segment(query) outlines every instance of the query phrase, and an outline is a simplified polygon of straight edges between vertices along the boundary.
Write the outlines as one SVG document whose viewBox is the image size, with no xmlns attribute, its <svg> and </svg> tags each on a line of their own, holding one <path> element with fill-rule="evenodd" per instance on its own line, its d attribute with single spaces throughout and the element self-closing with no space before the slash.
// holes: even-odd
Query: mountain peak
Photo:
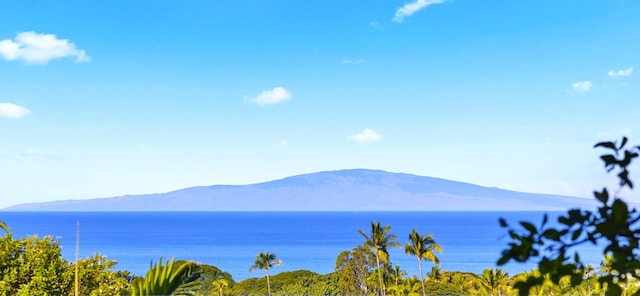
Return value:
<svg viewBox="0 0 640 296">
<path fill-rule="evenodd" d="M 226 186 L 222 185 L 193 187 L 160 194 L 136 195 L 96 199 L 61 201 L 18 205 L 4 210 L 39 211 L 407 211 L 502 211 L 525 210 L 564 210 L 574 207 L 592 205 L 589 200 L 571 197 L 522 193 L 436 178 L 368 169 L 347 169 L 303 174 L 272 181 L 247 185 Z"/>
</svg>

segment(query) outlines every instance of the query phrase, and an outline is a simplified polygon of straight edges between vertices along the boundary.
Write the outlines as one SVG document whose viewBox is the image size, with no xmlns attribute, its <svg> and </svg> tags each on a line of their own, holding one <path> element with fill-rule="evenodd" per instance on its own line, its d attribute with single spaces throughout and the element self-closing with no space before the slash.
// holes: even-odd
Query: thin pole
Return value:
<svg viewBox="0 0 640 296">
<path fill-rule="evenodd" d="M 75 260 L 75 296 L 79 296 L 79 287 L 78 268 L 79 248 L 80 228 L 80 223 L 78 220 L 77 224 L 76 239 Z"/>
</svg>

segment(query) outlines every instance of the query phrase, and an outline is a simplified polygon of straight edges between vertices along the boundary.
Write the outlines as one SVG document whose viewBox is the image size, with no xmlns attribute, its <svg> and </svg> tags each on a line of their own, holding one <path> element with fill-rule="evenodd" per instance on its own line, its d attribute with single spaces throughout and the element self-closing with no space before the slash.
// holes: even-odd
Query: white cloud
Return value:
<svg viewBox="0 0 640 296">
<path fill-rule="evenodd" d="M 378 141 L 382 139 L 382 136 L 372 129 L 366 128 L 360 133 L 350 137 L 350 139 L 356 142 L 361 143 L 369 142 L 374 141 Z"/>
<path fill-rule="evenodd" d="M 354 60 L 348 59 L 344 59 L 343 61 L 342 59 L 342 64 L 360 64 L 365 62 L 367 60 L 363 59 Z"/>
<path fill-rule="evenodd" d="M 0 117 L 14 119 L 18 119 L 23 117 L 29 114 L 30 110 L 24 107 L 15 104 L 9 103 L 0 103 Z"/>
<path fill-rule="evenodd" d="M 252 98 L 245 98 L 245 101 L 249 100 L 259 105 L 264 105 L 277 104 L 291 99 L 292 95 L 288 90 L 282 87 L 275 87 L 274 89 L 262 91 L 259 95 Z"/>
<path fill-rule="evenodd" d="M 633 67 L 629 67 L 629 68 L 623 70 L 613 71 L 615 70 L 610 70 L 608 73 L 609 76 L 613 78 L 623 77 L 627 77 L 631 75 L 633 72 Z"/>
<path fill-rule="evenodd" d="M 589 91 L 592 85 L 593 84 L 589 81 L 580 81 L 582 82 L 578 82 L 574 83 L 571 85 L 573 90 L 577 92 L 585 92 Z"/>
<path fill-rule="evenodd" d="M 378 27 L 378 22 L 373 21 L 369 23 L 370 26 L 375 28 Z"/>
<path fill-rule="evenodd" d="M 45 64 L 54 59 L 60 58 L 75 57 L 75 62 L 86 62 L 90 61 L 84 50 L 77 49 L 74 43 L 70 43 L 68 39 L 58 39 L 54 34 L 43 34 L 32 32 L 22 32 L 17 34 L 14 40 L 6 39 L 0 41 L 0 57 L 10 61 L 20 60 L 30 64 Z"/>
<path fill-rule="evenodd" d="M 398 23 L 402 22 L 405 17 L 410 16 L 422 9 L 430 5 L 434 4 L 438 4 L 446 2 L 448 0 L 415 0 L 414 2 L 408 3 L 402 7 L 398 8 L 393 19 L 394 22 Z"/>
<path fill-rule="evenodd" d="M 39 158 L 43 158 L 53 160 L 61 160 L 64 158 L 63 157 L 54 153 L 37 149 L 28 149 L 24 151 L 21 154 L 22 157 L 30 158 L 34 157 Z"/>
</svg>

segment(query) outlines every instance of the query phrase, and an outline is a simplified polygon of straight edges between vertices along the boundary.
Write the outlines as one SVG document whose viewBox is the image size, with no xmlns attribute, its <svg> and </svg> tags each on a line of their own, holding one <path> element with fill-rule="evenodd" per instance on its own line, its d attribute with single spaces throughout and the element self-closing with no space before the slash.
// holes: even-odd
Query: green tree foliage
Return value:
<svg viewBox="0 0 640 296">
<path fill-rule="evenodd" d="M 362 230 L 358 230 L 365 240 L 364 247 L 372 248 L 376 259 L 376 263 L 379 282 L 379 287 L 383 296 L 386 294 L 383 278 L 383 273 L 380 262 L 388 264 L 389 262 L 389 255 L 387 249 L 390 247 L 401 247 L 400 243 L 396 242 L 397 236 L 390 233 L 390 225 L 386 225 L 382 228 L 379 222 L 371 222 L 371 231 L 368 233 Z"/>
<path fill-rule="evenodd" d="M 249 269 L 250 272 L 256 269 L 260 269 L 265 271 L 267 284 L 267 289 L 268 295 L 271 295 L 271 291 L 269 275 L 269 269 L 273 267 L 282 265 L 282 260 L 277 259 L 276 255 L 268 251 L 264 253 L 260 253 L 257 255 L 253 265 Z"/>
<path fill-rule="evenodd" d="M 220 296 L 222 296 L 225 289 L 229 287 L 230 284 L 229 281 L 223 278 L 218 278 L 210 283 L 212 290 L 217 290 L 219 295 Z M 212 295 L 209 290 L 208 294 L 202 294 L 205 295 Z"/>
<path fill-rule="evenodd" d="M 114 271 L 110 270 L 118 263 L 115 261 L 106 259 L 106 257 L 96 253 L 93 257 L 81 259 L 77 262 L 79 273 L 79 295 L 104 296 L 111 296 L 124 295 L 128 294 L 130 289 L 129 280 L 131 278 L 128 271 Z M 70 278 L 74 278 L 75 265 L 67 269 L 66 277 Z"/>
<path fill-rule="evenodd" d="M 408 275 L 406 270 L 402 270 L 400 266 L 399 265 L 395 265 L 393 268 L 393 277 L 395 286 L 397 286 L 404 280 L 404 276 Z"/>
<path fill-rule="evenodd" d="M 49 236 L 41 238 L 34 236 L 17 239 L 13 239 L 12 234 L 8 233 L 5 237 L 0 238 L 0 295 L 73 295 L 73 284 L 75 265 L 61 257 L 59 241 L 53 239 Z M 109 270 L 117 263 L 107 259 L 97 253 L 94 257 L 78 260 L 81 295 L 127 295 L 130 288 L 128 282 L 128 273 Z"/>
<path fill-rule="evenodd" d="M 59 241 L 53 240 L 51 236 L 40 238 L 35 236 L 13 240 L 10 234 L 2 238 L 2 252 L 0 252 L 0 271 L 2 278 L 0 282 L 0 295 L 63 295 L 67 294 L 71 291 L 72 277 L 66 277 L 67 271 L 71 265 L 69 262 L 63 259 L 60 252 Z"/>
<path fill-rule="evenodd" d="M 274 277 L 274 281 L 278 281 L 281 288 L 275 289 L 275 295 L 340 295 L 339 291 L 337 287 L 337 277 L 333 274 L 325 275 L 321 275 L 307 271 L 297 271 L 295 272 L 288 272 L 279 274 Z"/>
<path fill-rule="evenodd" d="M 191 295 L 195 296 L 214 295 L 223 293 L 226 289 L 230 287 L 235 283 L 231 275 L 214 266 L 203 264 L 197 264 L 193 271 L 193 275 L 197 275 L 197 279 L 193 281 L 183 284 L 174 291 L 174 294 L 179 295 Z M 176 263 L 184 262 L 182 261 L 177 261 Z"/>
<path fill-rule="evenodd" d="M 469 295 L 476 294 L 478 286 L 476 283 L 478 279 L 478 275 L 472 273 L 452 271 L 445 271 L 439 268 L 439 266 L 433 266 L 431 271 L 428 275 L 427 279 L 425 279 L 426 295 Z"/>
<path fill-rule="evenodd" d="M 500 296 L 504 296 L 508 294 L 509 288 L 509 275 L 501 269 L 494 269 L 488 268 L 483 270 L 483 272 L 478 281 L 481 295 Z"/>
<path fill-rule="evenodd" d="M 335 265 L 336 274 L 339 276 L 338 285 L 339 291 L 344 295 L 359 295 L 368 294 L 368 287 L 366 281 L 370 277 L 372 268 L 376 262 L 375 261 L 375 256 L 370 249 L 360 245 L 349 251 L 344 251 L 338 255 Z"/>
<path fill-rule="evenodd" d="M 619 187 L 612 195 L 607 188 L 594 192 L 598 205 L 595 211 L 588 210 L 572 209 L 558 217 L 559 226 L 551 226 L 547 224 L 548 216 L 544 215 L 541 225 L 537 227 L 531 222 L 524 221 L 520 222 L 521 229 L 510 228 L 505 219 L 500 219 L 500 225 L 509 228 L 508 232 L 512 240 L 498 261 L 499 266 L 511 260 L 522 262 L 537 261 L 539 274 L 530 274 L 515 283 L 520 295 L 528 295 L 531 288 L 545 284 L 547 280 L 558 287 L 562 281 L 568 281 L 568 285 L 575 287 L 583 283 L 586 267 L 575 248 L 585 244 L 599 244 L 604 246 L 603 255 L 611 255 L 610 270 L 608 274 L 599 277 L 598 282 L 606 288 L 607 295 L 622 295 L 631 280 L 640 277 L 640 261 L 637 256 L 639 248 L 640 232 L 638 225 L 640 214 L 635 208 L 631 208 L 619 196 L 624 188 L 633 189 L 633 183 L 629 177 L 629 168 L 633 160 L 639 156 L 640 146 L 625 148 L 628 139 L 624 136 L 621 142 L 603 142 L 596 144 L 595 148 L 606 148 L 609 152 L 600 157 L 607 171 L 617 173 Z"/>
<path fill-rule="evenodd" d="M 424 284 L 424 280 L 422 266 L 422 260 L 426 260 L 434 262 L 439 265 L 440 262 L 438 258 L 435 253 L 435 251 L 442 252 L 442 247 L 436 243 L 432 235 L 430 234 L 420 235 L 415 228 L 413 229 L 409 236 L 409 242 L 406 243 L 405 248 L 405 252 L 407 255 L 416 256 L 418 261 L 422 291 L 423 296 L 426 295 Z"/>
<path fill-rule="evenodd" d="M 180 286 L 196 280 L 200 275 L 194 272 L 197 267 L 196 263 L 183 261 L 176 262 L 174 258 L 163 263 L 162 258 L 161 258 L 155 265 L 151 263 L 150 267 L 144 278 L 135 278 L 132 283 L 133 291 L 133 296 L 160 295 L 169 295 L 176 291 Z"/>
<path fill-rule="evenodd" d="M 326 275 L 322 275 L 306 270 L 296 270 L 298 271 L 283 272 L 270 277 L 271 287 L 274 295 L 339 295 L 337 284 L 338 279 L 337 275 L 333 273 Z M 241 281 L 232 286 L 228 291 L 228 295 L 267 295 L 268 291 L 265 277 L 261 278 L 252 278 Z"/>
</svg>

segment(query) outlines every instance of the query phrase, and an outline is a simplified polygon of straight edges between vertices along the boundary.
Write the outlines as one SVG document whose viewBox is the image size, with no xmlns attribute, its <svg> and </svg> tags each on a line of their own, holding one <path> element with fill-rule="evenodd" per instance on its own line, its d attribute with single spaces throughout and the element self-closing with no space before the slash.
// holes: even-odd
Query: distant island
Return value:
<svg viewBox="0 0 640 296">
<path fill-rule="evenodd" d="M 553 195 L 518 192 L 437 178 L 367 169 L 344 170 L 320 172 L 293 176 L 278 180 L 248 185 L 221 185 L 192 187 L 165 193 L 150 194 L 79 200 L 70 200 L 21 204 L 2 209 L 6 211 L 542 211 L 558 211 L 576 207 L 592 207 L 595 203 L 590 199 Z"/>
</svg>

